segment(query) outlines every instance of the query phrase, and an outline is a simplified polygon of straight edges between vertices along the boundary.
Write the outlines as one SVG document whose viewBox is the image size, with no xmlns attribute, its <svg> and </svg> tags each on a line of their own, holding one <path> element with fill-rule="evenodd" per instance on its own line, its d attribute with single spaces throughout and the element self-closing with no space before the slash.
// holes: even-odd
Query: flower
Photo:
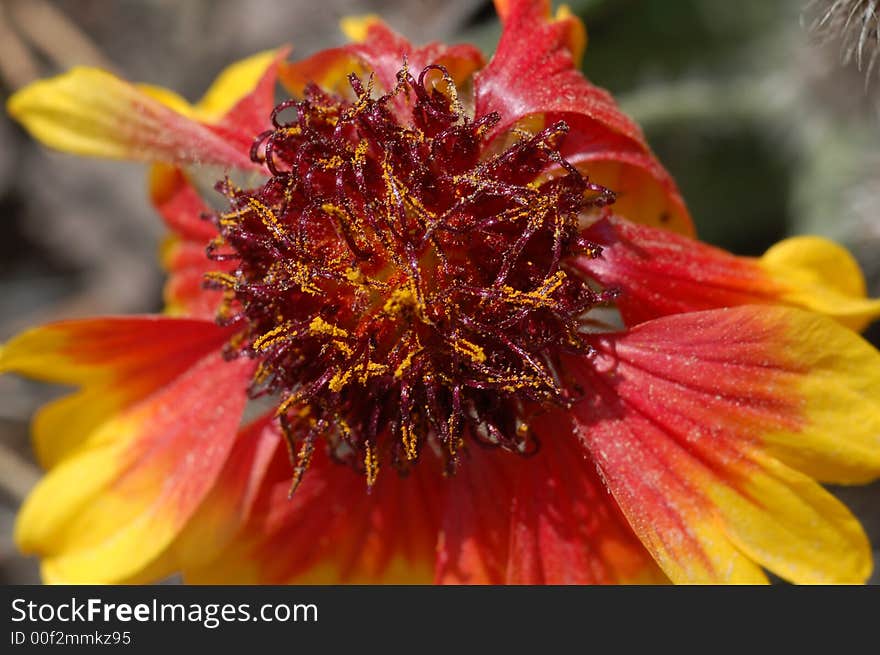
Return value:
<svg viewBox="0 0 880 655">
<path fill-rule="evenodd" d="M 82 69 L 28 87 L 10 99 L 9 111 L 45 144 L 74 153 L 151 161 L 151 199 L 173 234 L 162 256 L 169 273 L 166 315 L 69 321 L 36 328 L 8 342 L 0 354 L 0 368 L 81 388 L 40 411 L 34 423 L 35 451 L 48 473 L 22 508 L 15 535 L 22 550 L 40 555 L 48 582 L 143 582 L 179 572 L 193 582 L 463 582 L 468 583 L 765 582 L 763 568 L 794 582 L 862 582 L 871 573 L 870 547 L 858 521 L 820 483 L 865 483 L 880 475 L 880 354 L 855 333 L 880 314 L 880 301 L 866 299 L 862 275 L 847 251 L 821 238 L 800 237 L 781 242 L 759 259 L 738 257 L 699 242 L 675 183 L 651 153 L 638 127 L 575 69 L 586 43 L 582 24 L 563 8 L 552 16 L 547 0 L 497 0 L 504 33 L 489 63 L 472 46 L 413 46 L 374 17 L 343 22 L 354 43 L 289 64 L 285 49 L 256 56 L 229 68 L 195 107 L 165 90 L 133 85 L 102 72 Z M 191 180 L 204 165 L 225 166 L 222 207 L 212 209 Z M 241 426 L 247 400 L 268 399 L 271 410 Z M 294 96 L 273 109 L 276 75 Z M 247 169 L 259 182 L 245 185 L 236 169 Z"/>
</svg>

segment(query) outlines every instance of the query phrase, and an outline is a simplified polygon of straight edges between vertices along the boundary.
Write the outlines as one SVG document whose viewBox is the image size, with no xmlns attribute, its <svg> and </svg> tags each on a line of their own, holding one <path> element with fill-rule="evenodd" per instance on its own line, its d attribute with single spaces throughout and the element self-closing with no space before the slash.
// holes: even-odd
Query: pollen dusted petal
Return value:
<svg viewBox="0 0 880 655">
<path fill-rule="evenodd" d="M 253 470 L 246 482 L 231 483 L 225 492 L 218 488 L 198 517 L 203 521 L 205 516 L 220 523 L 245 521 L 244 526 L 224 549 L 209 549 L 217 554 L 213 561 L 183 561 L 183 573 L 187 582 L 199 584 L 399 584 L 430 583 L 445 486 L 438 467 L 417 466 L 407 478 L 391 474 L 380 475 L 370 493 L 366 493 L 363 476 L 331 460 L 322 449 L 317 450 L 307 473 L 290 499 L 291 467 L 287 449 L 276 428 L 270 428 L 275 451 L 268 466 L 244 466 L 241 471 Z M 252 449 L 251 462 L 266 456 L 267 443 Z M 197 526 L 199 535 L 210 535 L 212 530 Z M 189 534 L 183 544 L 196 543 Z M 259 437 L 266 440 L 269 431 Z"/>
<path fill-rule="evenodd" d="M 583 236 L 602 247 L 601 257 L 591 259 L 580 258 L 572 265 L 589 274 L 606 287 L 620 289 L 621 293 L 615 303 L 627 325 L 633 325 L 665 315 L 748 304 L 780 303 L 781 287 L 750 259 L 735 256 L 725 251 L 668 231 L 637 224 L 615 217 L 598 221 L 583 232 Z"/>
<path fill-rule="evenodd" d="M 564 10 L 551 18 L 549 0 L 511 0 L 495 3 L 503 22 L 503 32 L 494 57 L 475 77 L 476 116 L 498 112 L 502 119 L 493 130 L 499 135 L 528 118 L 530 130 L 564 119 L 570 127 L 563 153 L 572 163 L 579 164 L 592 180 L 620 194 L 620 211 L 629 219 L 646 224 L 661 225 L 684 234 L 693 234 L 693 227 L 689 214 L 673 180 L 652 154 L 639 127 L 619 109 L 610 94 L 588 82 L 577 68 L 584 41 L 582 23 Z"/>
<path fill-rule="evenodd" d="M 520 462 L 513 507 L 510 553 L 506 582 L 512 584 L 639 584 L 668 582 L 628 524 L 597 474 L 594 464 L 585 458 L 574 437 L 570 420 L 558 412 L 554 417 L 541 418 L 538 433 L 544 446 L 536 457 Z"/>
<path fill-rule="evenodd" d="M 46 405 L 36 416 L 33 429 L 36 455 L 44 467 L 51 467 L 93 440 L 101 424 L 115 413 L 156 391 L 181 375 L 208 353 L 219 349 L 231 333 L 216 326 L 214 322 L 154 317 L 105 317 L 54 323 L 27 331 L 5 344 L 0 352 L 0 372 L 14 372 L 44 381 L 82 387 L 78 392 Z"/>
<path fill-rule="evenodd" d="M 584 236 L 602 247 L 602 256 L 594 259 L 580 258 L 574 266 L 589 274 L 606 286 L 620 289 L 622 293 L 616 302 L 626 323 L 632 325 L 665 315 L 748 304 L 784 304 L 798 306 L 830 316 L 850 328 L 859 329 L 880 314 L 880 301 L 865 299 L 865 283 L 857 264 L 845 249 L 820 237 L 797 237 L 783 241 L 772 248 L 760 259 L 738 256 L 689 238 L 613 217 L 596 223 L 584 231 Z"/>
<path fill-rule="evenodd" d="M 24 125 L 35 138 L 52 148 L 81 155 L 152 162 L 213 164 L 251 169 L 253 165 L 249 158 L 248 146 L 253 134 L 236 134 L 225 127 L 215 127 L 196 120 L 197 111 L 186 111 L 181 99 L 171 93 L 129 83 L 103 70 L 79 67 L 56 77 L 35 82 L 13 95 L 8 102 L 9 113 Z"/>
<path fill-rule="evenodd" d="M 448 46 L 438 43 L 430 43 L 421 47 L 416 47 L 403 37 L 392 30 L 376 16 L 343 18 L 342 29 L 355 43 L 340 47 L 321 51 L 303 60 L 282 64 L 280 70 L 281 81 L 290 92 L 301 97 L 306 84 L 312 83 L 335 93 L 346 93 L 348 89 L 347 75 L 353 72 L 359 75 L 373 72 L 383 89 L 390 90 L 395 86 L 398 73 L 405 57 L 411 70 L 419 71 L 429 65 L 436 64 L 444 66 L 457 84 L 465 82 L 484 62 L 482 54 L 473 46 L 466 44 Z"/>
<path fill-rule="evenodd" d="M 589 396 L 574 409 L 583 442 L 632 527 L 674 582 L 759 582 L 764 578 L 756 563 L 795 583 L 862 583 L 871 571 L 870 547 L 857 519 L 808 475 L 835 482 L 863 482 L 880 476 L 880 354 L 858 336 L 829 319 L 795 309 L 748 306 L 670 316 L 645 323 L 626 334 L 597 336 L 593 341 L 598 353 L 593 361 L 572 362 L 572 369 Z M 840 417 L 848 417 L 845 433 L 840 430 Z"/>
<path fill-rule="evenodd" d="M 244 389 L 253 369 L 249 361 L 225 362 L 218 352 L 208 355 L 177 377 L 97 425 L 87 443 L 50 471 L 27 499 L 17 520 L 15 538 L 22 551 L 41 555 L 43 576 L 49 582 L 84 583 L 142 582 L 145 569 L 153 576 L 173 573 L 172 567 L 160 572 L 153 566 L 187 523 L 214 482 L 230 451 L 246 399 Z"/>
</svg>

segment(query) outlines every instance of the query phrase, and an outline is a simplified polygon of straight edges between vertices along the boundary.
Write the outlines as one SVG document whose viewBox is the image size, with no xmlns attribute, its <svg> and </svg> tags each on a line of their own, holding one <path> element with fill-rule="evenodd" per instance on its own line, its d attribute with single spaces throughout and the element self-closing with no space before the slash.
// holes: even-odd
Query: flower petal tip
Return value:
<svg viewBox="0 0 880 655">
<path fill-rule="evenodd" d="M 377 14 L 368 14 L 360 16 L 349 16 L 343 17 L 340 21 L 340 29 L 347 38 L 353 42 L 358 43 L 362 42 L 366 40 L 371 26 L 382 21 Z"/>
<path fill-rule="evenodd" d="M 760 266 L 773 278 L 778 281 L 783 290 L 782 297 L 786 302 L 829 316 L 853 330 L 860 331 L 880 316 L 880 299 L 867 298 L 865 280 L 857 262 L 847 249 L 827 239 L 816 236 L 797 236 L 783 241 L 770 248 L 759 261 Z"/>
</svg>

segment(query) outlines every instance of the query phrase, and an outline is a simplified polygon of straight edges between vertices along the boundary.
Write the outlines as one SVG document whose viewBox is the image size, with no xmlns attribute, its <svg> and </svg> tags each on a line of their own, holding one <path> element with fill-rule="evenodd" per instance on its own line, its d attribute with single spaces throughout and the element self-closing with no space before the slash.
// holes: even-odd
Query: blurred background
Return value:
<svg viewBox="0 0 880 655">
<path fill-rule="evenodd" d="M 875 0 L 573 0 L 567 4 L 585 19 L 590 39 L 583 68 L 591 81 L 612 91 L 623 106 L 644 128 L 653 148 L 678 181 L 703 239 L 742 254 L 759 255 L 773 242 L 790 234 L 817 233 L 847 244 L 860 261 L 875 297 L 880 291 L 880 68 L 872 66 L 878 45 L 878 18 L 872 14 Z M 19 86 L 78 64 L 102 66 L 132 80 L 168 87 L 197 100 L 219 70 L 236 59 L 284 43 L 294 44 L 296 57 L 344 42 L 336 23 L 344 15 L 378 13 L 417 44 L 431 40 L 476 42 L 489 56 L 500 31 L 490 2 L 485 0 L 320 0 L 0 0 L 0 87 L 4 100 Z M 160 309 L 162 277 L 154 257 L 163 231 L 147 202 L 144 166 L 61 156 L 41 148 L 3 114 L 0 125 L 0 342 L 23 328 L 50 320 L 98 314 L 149 312 Z M 10 376 L 0 377 L 0 583 L 38 583 L 36 562 L 17 556 L 11 537 L 16 508 L 40 474 L 30 454 L 27 425 L 35 409 L 61 391 Z M 876 547 L 880 546 L 880 483 L 865 487 L 833 490 L 860 516 Z M 835 4 L 857 12 L 824 16 Z M 867 337 L 880 345 L 880 330 L 875 324 Z"/>
</svg>

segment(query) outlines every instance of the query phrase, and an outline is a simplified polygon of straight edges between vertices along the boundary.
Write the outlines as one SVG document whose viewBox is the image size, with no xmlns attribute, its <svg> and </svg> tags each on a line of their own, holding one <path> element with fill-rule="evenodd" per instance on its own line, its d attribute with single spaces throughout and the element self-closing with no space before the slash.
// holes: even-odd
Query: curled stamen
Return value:
<svg viewBox="0 0 880 655">
<path fill-rule="evenodd" d="M 404 66 L 393 90 L 374 99 L 373 80 L 349 76 L 354 100 L 348 101 L 308 86 L 301 100 L 283 102 L 272 113 L 273 130 L 257 136 L 251 158 L 265 164 L 272 177 L 262 188 L 242 190 L 226 179 L 216 187 L 229 198 L 231 210 L 214 218 L 222 235 L 212 251 L 237 260 L 235 272 L 213 275 L 210 280 L 229 294 L 220 313 L 246 327 L 230 350 L 261 361 L 250 392 L 255 395 L 273 393 L 281 397 L 277 411 L 291 456 L 292 492 L 304 477 L 320 437 L 336 460 L 346 461 L 364 474 L 369 488 L 375 484 L 383 457 L 402 473 L 427 456 L 440 457 L 448 474 L 454 472 L 462 447 L 471 440 L 527 456 L 538 448 L 529 428 L 529 416 L 548 404 L 565 406 L 573 396 L 557 374 L 560 353 L 586 350 L 580 331 L 584 314 L 611 296 L 593 291 L 578 269 L 564 265 L 568 258 L 601 250 L 579 236 L 582 215 L 613 202 L 613 193 L 590 182 L 558 153 L 569 127 L 560 121 L 487 156 L 487 135 L 500 116 L 467 117 L 451 76 L 442 66 L 431 65 L 414 77 Z M 310 423 L 293 419 L 307 406 Z M 293 107 L 297 115 L 284 122 L 280 113 Z"/>
</svg>

